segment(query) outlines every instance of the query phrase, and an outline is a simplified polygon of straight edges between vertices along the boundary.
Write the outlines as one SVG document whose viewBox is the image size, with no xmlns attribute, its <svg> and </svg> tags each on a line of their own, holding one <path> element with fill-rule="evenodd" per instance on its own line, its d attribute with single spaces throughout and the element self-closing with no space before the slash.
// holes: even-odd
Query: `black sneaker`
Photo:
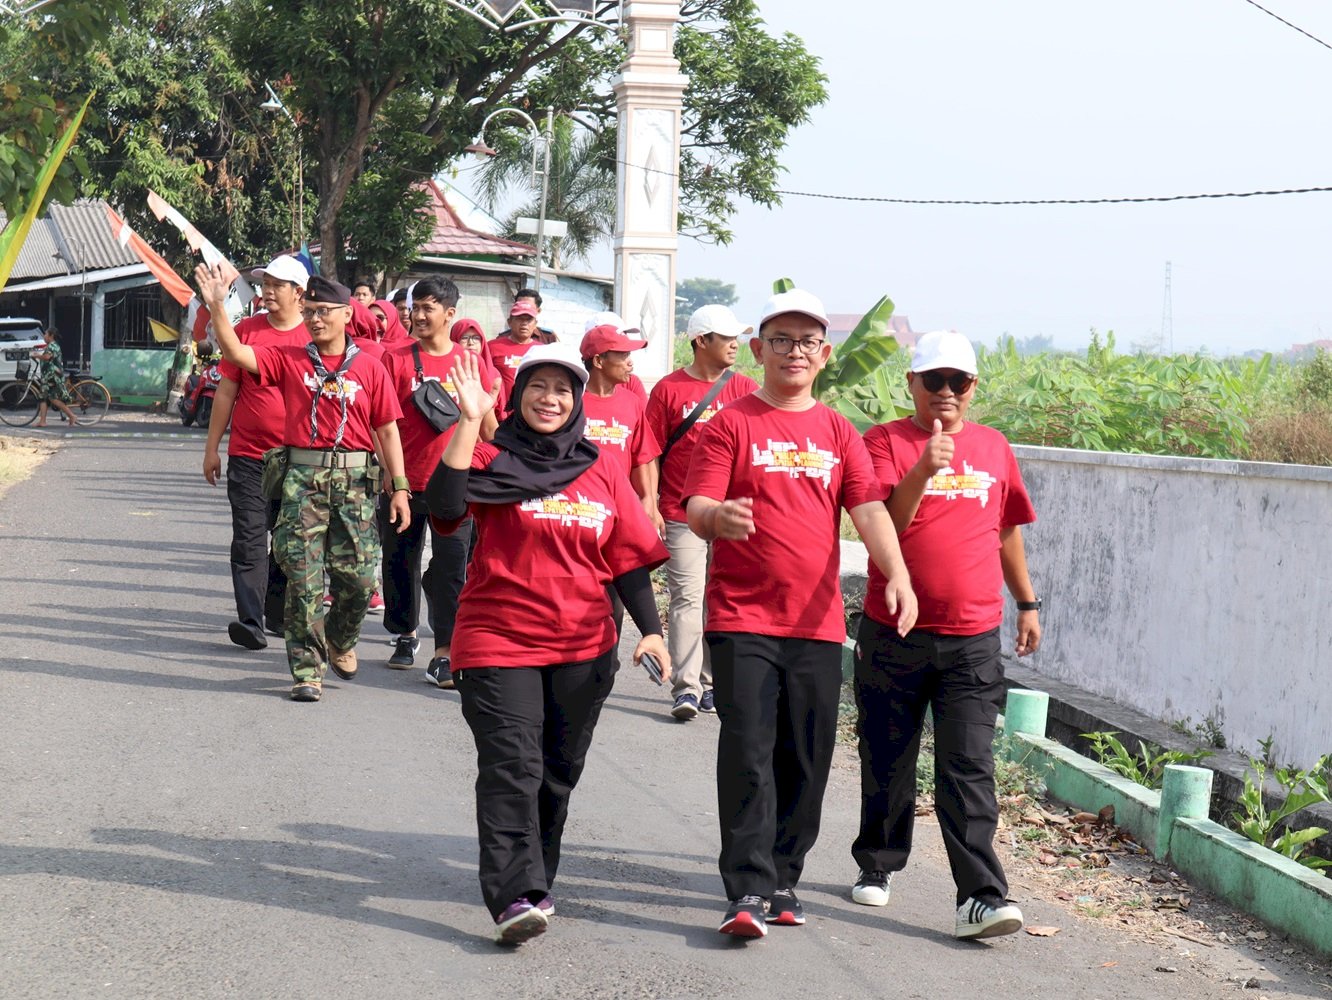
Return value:
<svg viewBox="0 0 1332 1000">
<path fill-rule="evenodd" d="M 760 938 L 766 936 L 766 901 L 759 895 L 746 895 L 731 902 L 723 921 L 719 928 L 720 933 L 743 938 Z"/>
<path fill-rule="evenodd" d="M 449 657 L 432 657 L 426 669 L 427 681 L 435 684 L 440 689 L 455 689 L 455 684 L 452 676 L 451 661 Z"/>
<path fill-rule="evenodd" d="M 799 926 L 805 924 L 805 917 L 802 906 L 792 888 L 776 890 L 770 898 L 766 922 L 786 926 Z"/>
<path fill-rule="evenodd" d="M 869 906 L 884 906 L 889 902 L 891 894 L 891 873 L 880 870 L 862 870 L 857 881 L 852 888 L 851 897 L 854 902 Z"/>
<path fill-rule="evenodd" d="M 985 893 L 970 897 L 958 907 L 955 926 L 955 936 L 960 939 L 980 939 L 1013 934 L 1023 927 L 1023 917 L 1020 909 L 994 893 Z"/>
<path fill-rule="evenodd" d="M 231 642 L 248 650 L 258 650 L 266 648 L 268 643 L 262 632 L 256 632 L 241 622 L 233 621 L 228 624 L 228 635 Z"/>
<path fill-rule="evenodd" d="M 419 640 L 416 636 L 406 635 L 400 635 L 395 642 L 395 648 L 393 654 L 388 658 L 386 665 L 392 669 L 411 669 L 414 665 L 415 656 L 419 648 Z"/>
<path fill-rule="evenodd" d="M 707 714 L 716 714 L 715 699 L 714 691 L 710 689 L 704 691 L 699 702 L 699 712 Z"/>
</svg>

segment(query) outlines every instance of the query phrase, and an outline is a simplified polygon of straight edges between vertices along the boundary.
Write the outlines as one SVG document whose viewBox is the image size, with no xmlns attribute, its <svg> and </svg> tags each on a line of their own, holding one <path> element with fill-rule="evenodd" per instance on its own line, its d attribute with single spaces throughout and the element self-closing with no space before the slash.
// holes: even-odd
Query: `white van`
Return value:
<svg viewBox="0 0 1332 1000">
<path fill-rule="evenodd" d="M 16 380 L 16 366 L 18 362 L 28 360 L 33 349 L 44 346 L 44 325 L 35 319 L 25 318 L 0 318 L 0 384 Z"/>
</svg>

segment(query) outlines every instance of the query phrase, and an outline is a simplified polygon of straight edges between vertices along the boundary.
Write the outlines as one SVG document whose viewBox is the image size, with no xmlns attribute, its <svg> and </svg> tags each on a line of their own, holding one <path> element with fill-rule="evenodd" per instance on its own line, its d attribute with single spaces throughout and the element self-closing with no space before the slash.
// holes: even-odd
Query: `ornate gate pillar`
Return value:
<svg viewBox="0 0 1332 1000">
<path fill-rule="evenodd" d="M 618 112 L 617 217 L 613 245 L 615 261 L 615 311 L 631 324 L 638 322 L 649 345 L 636 360 L 635 370 L 649 387 L 671 370 L 674 331 L 681 116 L 683 92 L 687 83 L 673 54 L 676 26 L 680 17 L 680 0 L 627 0 L 624 6 L 624 23 L 628 33 L 628 56 L 613 84 Z"/>
</svg>

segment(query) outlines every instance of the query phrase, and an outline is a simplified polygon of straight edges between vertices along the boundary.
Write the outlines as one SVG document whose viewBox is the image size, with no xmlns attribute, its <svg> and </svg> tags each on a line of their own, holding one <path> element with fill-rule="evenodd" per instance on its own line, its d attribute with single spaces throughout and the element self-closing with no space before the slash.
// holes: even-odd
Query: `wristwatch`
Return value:
<svg viewBox="0 0 1332 1000">
<path fill-rule="evenodd" d="M 1032 601 L 1015 601 L 1017 610 L 1022 611 L 1040 611 L 1042 608 L 1042 601 L 1039 597 Z"/>
<path fill-rule="evenodd" d="M 394 476 L 391 483 L 393 492 L 404 491 L 410 492 L 410 484 L 409 479 L 405 476 Z"/>
</svg>

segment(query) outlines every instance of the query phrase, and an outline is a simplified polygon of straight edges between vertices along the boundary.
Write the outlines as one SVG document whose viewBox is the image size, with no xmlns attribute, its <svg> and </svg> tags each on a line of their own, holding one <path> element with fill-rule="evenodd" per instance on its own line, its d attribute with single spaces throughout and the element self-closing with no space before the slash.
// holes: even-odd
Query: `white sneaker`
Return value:
<svg viewBox="0 0 1332 1000">
<path fill-rule="evenodd" d="M 1023 925 L 1023 917 L 1019 908 L 996 896 L 989 901 L 973 896 L 957 908 L 955 936 L 960 939 L 977 939 L 1001 936 L 1017 932 Z"/>
<path fill-rule="evenodd" d="M 851 892 L 851 899 L 858 904 L 870 906 L 884 906 L 889 902 L 891 893 L 891 873 L 882 871 L 862 871 Z"/>
</svg>

